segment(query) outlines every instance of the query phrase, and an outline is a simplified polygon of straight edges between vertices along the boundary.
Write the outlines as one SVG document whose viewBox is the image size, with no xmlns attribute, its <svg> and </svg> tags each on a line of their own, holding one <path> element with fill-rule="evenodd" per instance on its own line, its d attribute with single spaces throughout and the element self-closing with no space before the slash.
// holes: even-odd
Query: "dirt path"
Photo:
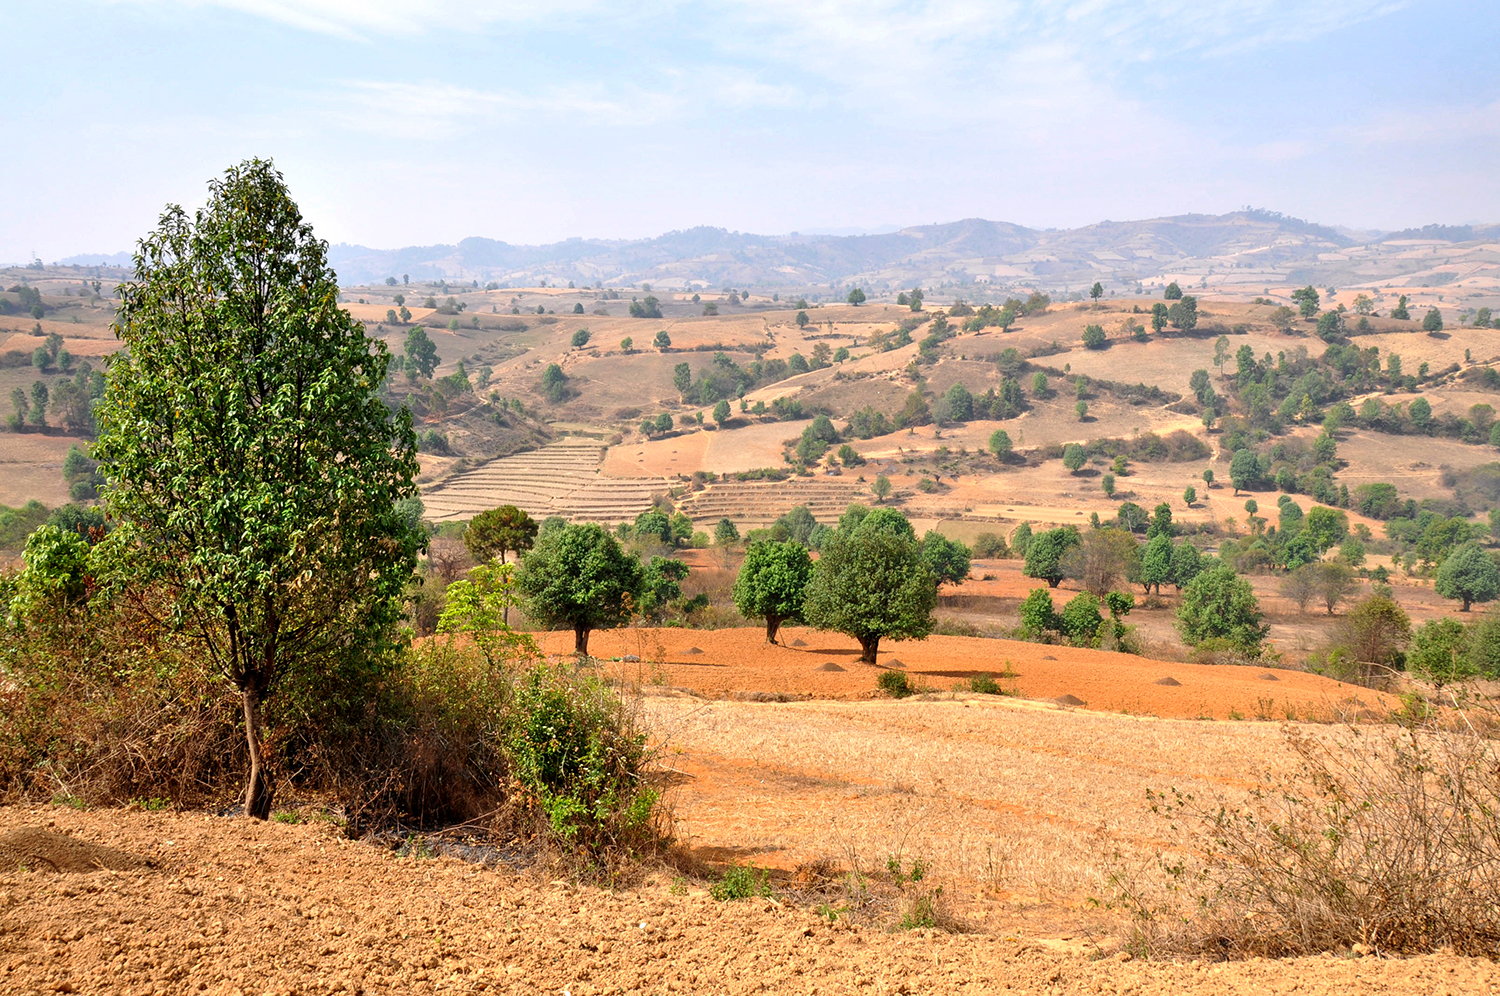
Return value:
<svg viewBox="0 0 1500 996">
<path fill-rule="evenodd" d="M 1494 964 L 1444 955 L 1397 961 L 1323 958 L 1223 965 L 1151 963 L 1097 957 L 1077 944 L 1037 944 L 989 934 L 890 933 L 832 925 L 814 913 L 761 900 L 717 904 L 695 887 L 675 896 L 666 876 L 614 893 L 446 860 L 398 858 L 388 851 L 340 840 L 328 826 L 263 824 L 192 814 L 0 808 L 0 834 L 23 827 L 44 829 L 151 858 L 154 869 L 77 873 L 0 870 L 0 992 L 124 994 L 545 993 L 575 996 L 604 993 L 1132 993 L 1141 996 L 1206 996 L 1224 993 L 1449 993 L 1485 991 L 1497 982 Z"/>
</svg>

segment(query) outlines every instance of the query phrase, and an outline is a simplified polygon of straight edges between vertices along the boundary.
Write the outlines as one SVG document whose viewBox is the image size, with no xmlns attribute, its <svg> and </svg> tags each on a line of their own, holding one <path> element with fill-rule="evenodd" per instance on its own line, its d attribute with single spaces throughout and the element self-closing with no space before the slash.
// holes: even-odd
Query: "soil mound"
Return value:
<svg viewBox="0 0 1500 996">
<path fill-rule="evenodd" d="M 1268 672 L 1258 675 L 1259 680 L 1270 681 L 1279 681 L 1280 679 L 1273 674 Z"/>
<path fill-rule="evenodd" d="M 828 662 L 819 666 L 816 670 L 824 672 L 844 672 L 846 669 L 834 662 Z"/>
<path fill-rule="evenodd" d="M 1155 684 L 1163 686 L 1180 686 L 1181 682 L 1170 676 L 1166 676 L 1156 681 Z"/>
<path fill-rule="evenodd" d="M 702 649 L 695 646 L 689 648 L 682 652 L 685 656 L 701 655 L 705 652 Z"/>
<path fill-rule="evenodd" d="M 790 646 L 795 647 L 803 647 L 807 646 L 806 642 L 799 638 L 792 641 Z"/>
<path fill-rule="evenodd" d="M 71 873 L 88 872 L 104 869 L 121 871 L 151 866 L 151 862 L 130 853 L 90 843 L 68 836 L 30 827 L 23 827 L 0 836 L 0 870 L 24 869 Z"/>
<path fill-rule="evenodd" d="M 1065 694 L 1052 700 L 1060 706 L 1075 707 L 1082 706 L 1086 704 L 1084 700 L 1070 694 Z"/>
<path fill-rule="evenodd" d="M 1052 655 L 1044 655 L 1040 658 L 1043 660 L 1050 660 L 1054 661 L 1058 659 Z"/>
<path fill-rule="evenodd" d="M 885 667 L 896 669 L 905 669 L 906 665 L 899 659 L 892 659 L 885 662 Z"/>
</svg>

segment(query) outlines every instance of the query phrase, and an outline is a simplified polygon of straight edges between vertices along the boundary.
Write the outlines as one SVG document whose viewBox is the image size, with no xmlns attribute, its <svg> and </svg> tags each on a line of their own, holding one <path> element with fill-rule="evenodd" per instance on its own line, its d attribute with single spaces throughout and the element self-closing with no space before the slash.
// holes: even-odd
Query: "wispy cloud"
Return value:
<svg viewBox="0 0 1500 996">
<path fill-rule="evenodd" d="M 407 3 L 402 0 L 106 0 L 106 2 L 158 7 L 221 8 L 259 17 L 305 31 L 351 39 L 424 33 L 432 29 L 452 24 L 481 25 L 529 23 L 599 10 L 605 6 L 597 0 L 416 0 Z"/>
</svg>

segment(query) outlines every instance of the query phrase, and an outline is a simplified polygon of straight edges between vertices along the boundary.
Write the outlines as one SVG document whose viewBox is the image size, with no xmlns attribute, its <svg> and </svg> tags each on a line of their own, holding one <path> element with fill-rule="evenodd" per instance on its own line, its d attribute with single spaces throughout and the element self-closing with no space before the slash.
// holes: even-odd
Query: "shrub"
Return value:
<svg viewBox="0 0 1500 996">
<path fill-rule="evenodd" d="M 916 693 L 916 689 L 908 676 L 905 672 L 896 670 L 888 670 L 881 673 L 877 679 L 877 688 L 894 698 L 898 699 L 908 697 Z"/>
<path fill-rule="evenodd" d="M 733 866 L 725 870 L 719 880 L 710 885 L 710 896 L 715 900 L 721 902 L 760 897 L 768 897 L 772 895 L 768 871 L 751 866 Z"/>
<path fill-rule="evenodd" d="M 1190 953 L 1214 957 L 1288 957 L 1367 946 L 1382 954 L 1412 954 L 1448 948 L 1461 955 L 1491 957 L 1500 943 L 1500 877 L 1495 876 L 1493 856 L 1500 843 L 1500 825 L 1493 816 L 1500 806 L 1500 760 L 1495 743 L 1462 724 L 1441 730 L 1429 721 L 1419 729 L 1350 730 L 1338 737 L 1287 731 L 1288 745 L 1299 762 L 1293 775 L 1265 777 L 1243 806 L 1173 791 L 1152 797 L 1152 809 L 1168 820 L 1194 830 L 1183 849 L 1195 856 L 1186 860 L 1160 860 L 1167 898 L 1151 902 L 1127 875 L 1114 877 L 1134 918 L 1130 945 L 1147 954 Z"/>
</svg>

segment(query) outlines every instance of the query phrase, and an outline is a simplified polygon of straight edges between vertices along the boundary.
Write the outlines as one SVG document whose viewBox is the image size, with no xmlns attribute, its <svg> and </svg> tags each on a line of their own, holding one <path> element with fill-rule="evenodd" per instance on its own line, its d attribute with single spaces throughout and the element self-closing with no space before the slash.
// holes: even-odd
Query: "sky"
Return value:
<svg viewBox="0 0 1500 996">
<path fill-rule="evenodd" d="M 209 180 L 245 157 L 272 157 L 320 237 L 381 248 L 455 242 L 470 235 L 531 244 L 576 237 L 639 238 L 704 224 L 757 233 L 861 230 L 981 217 L 1043 228 L 1255 206 L 1359 230 L 1500 221 L 1500 5 L 1487 0 L 859 0 L 662 0 L 53 0 L 5 5 L 9 53 L 0 63 L 0 118 L 10 142 L 0 160 L 0 263 L 129 250 L 169 203 L 200 206 Z"/>
</svg>

